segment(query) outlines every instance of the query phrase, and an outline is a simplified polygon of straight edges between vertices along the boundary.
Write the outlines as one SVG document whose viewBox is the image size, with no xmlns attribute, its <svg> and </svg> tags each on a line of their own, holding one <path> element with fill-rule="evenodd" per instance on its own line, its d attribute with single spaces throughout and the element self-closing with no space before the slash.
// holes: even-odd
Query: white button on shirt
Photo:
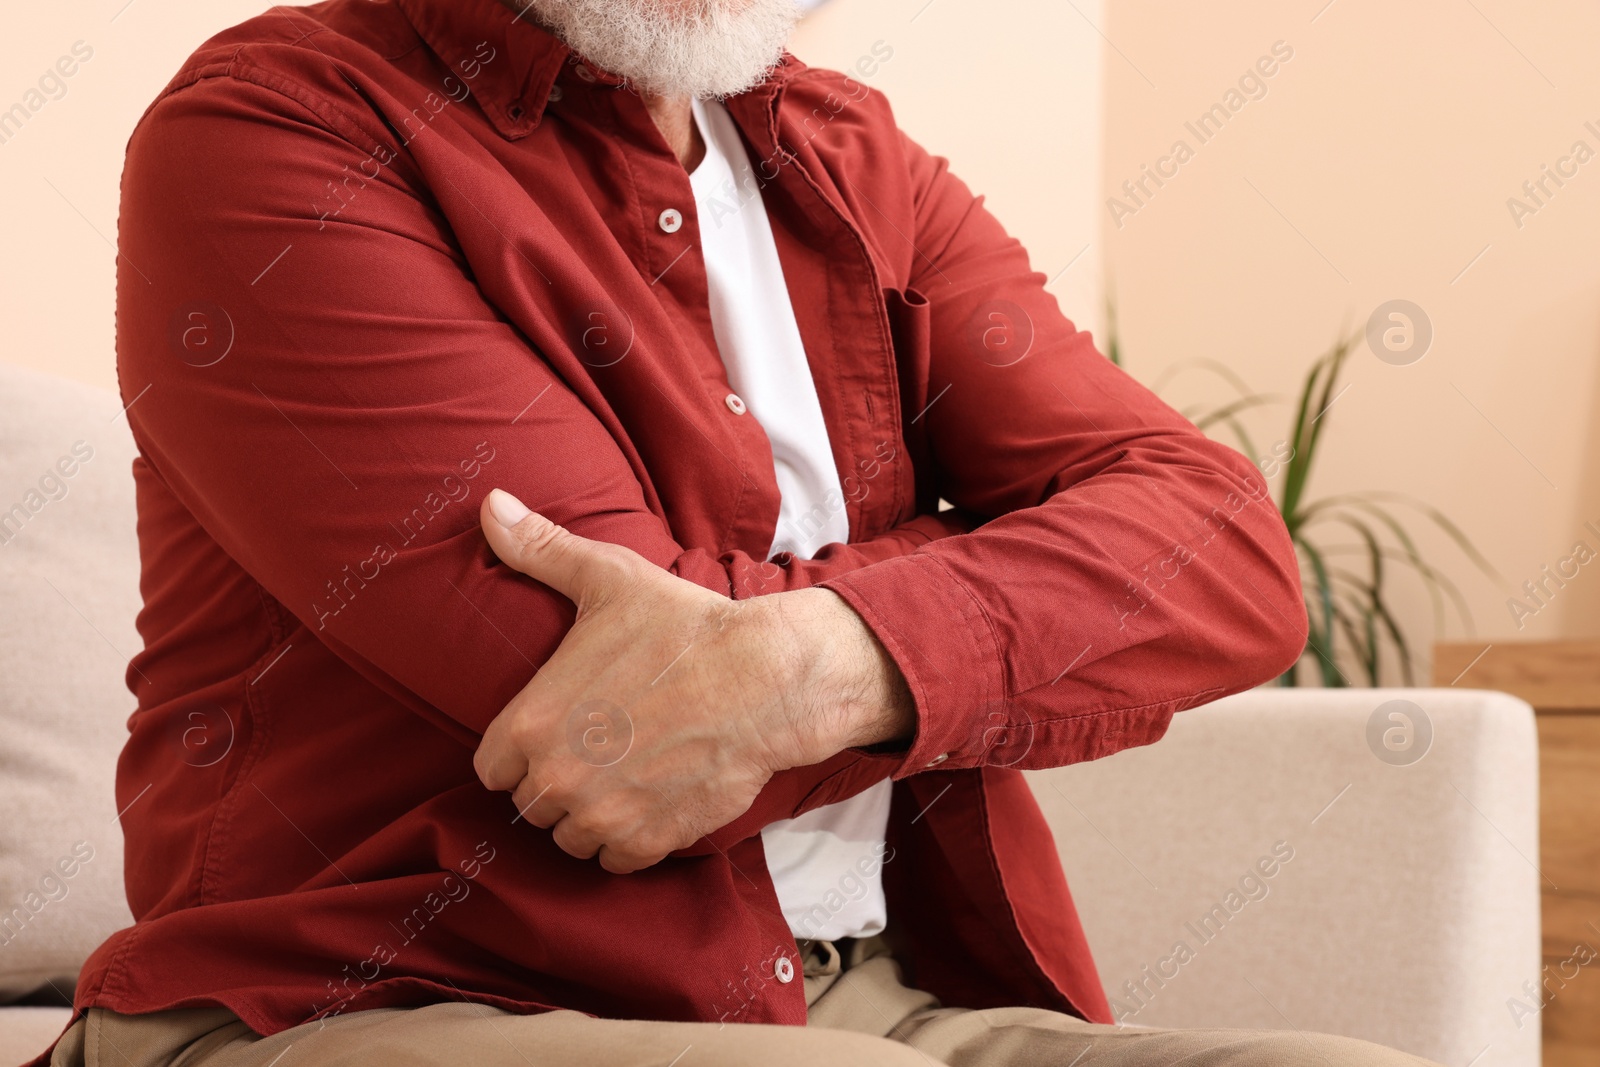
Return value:
<svg viewBox="0 0 1600 1067">
<path fill-rule="evenodd" d="M 723 399 L 730 411 L 755 417 L 769 438 L 780 495 L 779 519 L 769 555 L 787 552 L 808 559 L 827 544 L 848 541 L 849 529 L 842 490 L 821 408 L 759 188 L 738 130 L 720 103 L 694 101 L 694 116 L 706 145 L 706 156 L 691 175 L 707 277 L 713 332 L 733 391 Z M 823 806 L 795 819 L 776 822 L 762 830 L 763 845 L 780 906 L 793 934 L 805 940 L 871 936 L 884 930 L 887 917 L 881 874 L 892 784 L 887 779 L 849 800 Z M 785 957 L 777 963 L 779 981 L 793 977 L 793 966 Z"/>
<path fill-rule="evenodd" d="M 668 234 L 675 233 L 682 227 L 683 219 L 681 212 L 673 208 L 667 208 L 661 212 L 658 221 L 660 228 Z"/>
</svg>

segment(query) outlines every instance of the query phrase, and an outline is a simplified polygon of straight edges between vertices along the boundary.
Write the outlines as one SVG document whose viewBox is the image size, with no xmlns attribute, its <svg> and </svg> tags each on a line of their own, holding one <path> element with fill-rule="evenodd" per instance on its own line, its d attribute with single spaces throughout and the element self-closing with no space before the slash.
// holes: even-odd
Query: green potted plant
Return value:
<svg viewBox="0 0 1600 1067">
<path fill-rule="evenodd" d="M 1430 594 L 1435 631 L 1445 628 L 1447 602 L 1468 632 L 1472 630 L 1472 616 L 1456 582 L 1423 556 L 1408 523 L 1420 520 L 1442 531 L 1478 570 L 1498 582 L 1501 577 L 1461 529 L 1438 509 L 1407 493 L 1373 490 L 1314 496 L 1308 491 L 1331 408 L 1340 395 L 1339 382 L 1349 356 L 1359 343 L 1360 334 L 1345 335 L 1311 364 L 1304 377 L 1288 434 L 1274 451 L 1282 460 L 1283 478 L 1274 497 L 1300 559 L 1309 627 L 1306 656 L 1278 680 L 1284 686 L 1300 685 L 1300 666 L 1309 660 L 1324 687 L 1357 685 L 1342 665 L 1353 665 L 1361 683 L 1376 687 L 1391 656 L 1406 686 L 1417 684 L 1416 643 L 1408 637 L 1391 608 L 1390 581 L 1398 570 L 1414 573 Z M 1234 394 L 1227 402 L 1194 404 L 1181 412 L 1205 432 L 1219 426 L 1228 429 L 1247 456 L 1260 456 L 1240 415 L 1251 409 L 1280 402 L 1282 398 L 1252 391 L 1238 375 L 1213 359 L 1197 358 L 1176 363 L 1151 384 L 1158 393 L 1184 370 L 1200 369 L 1224 381 Z M 1114 307 L 1108 306 L 1108 357 L 1123 365 Z"/>
</svg>

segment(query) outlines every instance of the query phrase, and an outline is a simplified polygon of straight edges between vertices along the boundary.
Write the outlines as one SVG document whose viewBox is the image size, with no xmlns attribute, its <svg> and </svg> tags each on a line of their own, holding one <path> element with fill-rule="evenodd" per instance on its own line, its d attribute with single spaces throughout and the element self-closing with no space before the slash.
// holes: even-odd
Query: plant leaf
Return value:
<svg viewBox="0 0 1600 1067">
<path fill-rule="evenodd" d="M 1296 544 L 1306 555 L 1311 565 L 1316 582 L 1314 587 L 1319 605 L 1315 606 L 1308 600 L 1308 647 L 1318 655 L 1318 664 L 1325 685 L 1331 687 L 1346 687 L 1349 683 L 1337 666 L 1334 658 L 1337 652 L 1334 642 L 1334 623 L 1331 585 L 1322 555 L 1316 546 L 1302 540 Z M 1317 625 L 1318 607 L 1320 607 L 1321 625 Z"/>
<path fill-rule="evenodd" d="M 1482 573 L 1500 583 L 1504 583 L 1504 578 L 1479 550 L 1467 535 L 1450 519 L 1435 507 L 1409 494 L 1396 491 L 1373 490 L 1361 492 L 1339 494 L 1319 500 L 1317 504 L 1361 501 L 1370 505 L 1373 500 L 1384 500 L 1405 504 L 1420 512 L 1431 521 L 1454 542 Z"/>
<path fill-rule="evenodd" d="M 1405 527 L 1383 508 L 1359 498 L 1359 494 L 1344 494 L 1341 501 L 1345 505 L 1366 513 L 1376 519 L 1388 529 L 1403 546 L 1408 564 L 1423 577 L 1433 609 L 1433 624 L 1436 630 L 1444 629 L 1444 606 L 1441 590 L 1431 576 L 1431 571 Z M 1307 506 L 1304 512 L 1306 525 L 1325 516 L 1324 507 L 1335 498 L 1325 498 Z M 1470 630 L 1470 621 L 1466 624 Z"/>
<path fill-rule="evenodd" d="M 1279 402 L 1283 398 L 1268 394 L 1250 394 L 1218 407 L 1199 417 L 1191 419 L 1199 429 L 1204 430 L 1218 421 L 1229 420 L 1238 413 L 1252 408 Z"/>
<path fill-rule="evenodd" d="M 1247 395 L 1253 392 L 1240 376 L 1229 367 L 1217 360 L 1206 357 L 1192 357 L 1172 363 L 1151 383 L 1150 389 L 1158 394 L 1178 375 L 1189 369 L 1203 369 L 1209 371 L 1226 382 L 1240 395 Z"/>
</svg>

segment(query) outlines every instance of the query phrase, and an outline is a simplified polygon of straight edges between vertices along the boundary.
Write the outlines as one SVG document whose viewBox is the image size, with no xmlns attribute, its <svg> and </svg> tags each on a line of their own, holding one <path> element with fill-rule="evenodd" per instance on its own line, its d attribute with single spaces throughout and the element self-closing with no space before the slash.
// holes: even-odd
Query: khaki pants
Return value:
<svg viewBox="0 0 1600 1067">
<path fill-rule="evenodd" d="M 1296 1031 L 1168 1030 L 1090 1024 L 1064 1014 L 1033 1008 L 943 1009 L 931 995 L 903 986 L 898 966 L 878 939 L 847 943 L 847 960 L 827 941 L 806 944 L 804 978 L 810 1010 L 807 1027 L 596 1019 L 570 1010 L 520 1016 L 480 1005 L 452 1002 L 411 1009 L 379 1009 L 350 1013 L 262 1038 L 225 1009 L 187 1009 L 133 1017 L 93 1008 L 68 1031 L 55 1051 L 51 1067 L 345 1067 L 350 1064 L 389 1067 L 720 1067 L 1305 1067 L 1428 1067 L 1428 1061 L 1358 1040 Z"/>
</svg>

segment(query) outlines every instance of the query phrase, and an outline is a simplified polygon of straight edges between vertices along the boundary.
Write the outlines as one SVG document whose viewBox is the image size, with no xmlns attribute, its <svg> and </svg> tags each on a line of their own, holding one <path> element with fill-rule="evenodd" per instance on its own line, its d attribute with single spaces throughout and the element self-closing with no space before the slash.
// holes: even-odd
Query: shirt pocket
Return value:
<svg viewBox="0 0 1600 1067">
<path fill-rule="evenodd" d="M 915 514 L 927 514 L 936 510 L 939 496 L 925 414 L 929 401 L 929 378 L 931 334 L 929 301 L 918 289 L 909 286 L 903 289 L 885 288 L 884 295 L 895 359 L 900 407 L 900 430 L 915 477 L 911 512 L 902 515 L 903 519 Z"/>
</svg>

